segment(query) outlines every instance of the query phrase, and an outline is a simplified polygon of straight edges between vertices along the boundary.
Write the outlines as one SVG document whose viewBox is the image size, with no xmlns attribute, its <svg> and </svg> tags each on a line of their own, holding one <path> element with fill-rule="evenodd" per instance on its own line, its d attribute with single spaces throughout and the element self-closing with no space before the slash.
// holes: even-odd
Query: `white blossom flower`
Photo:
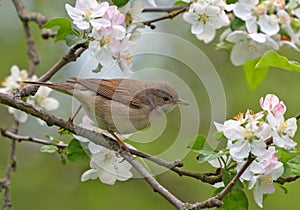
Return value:
<svg viewBox="0 0 300 210">
<path fill-rule="evenodd" d="M 137 22 L 141 22 L 142 20 L 139 16 L 142 12 L 144 8 L 144 6 L 143 2 L 139 0 L 136 0 L 131 3 L 130 1 L 124 6 L 120 8 L 119 9 L 121 13 L 126 14 L 126 20 L 129 19 L 129 22 L 136 23 Z M 128 24 L 128 21 L 126 21 L 127 22 Z"/>
<path fill-rule="evenodd" d="M 73 7 L 68 4 L 65 5 L 65 9 L 66 9 L 69 16 L 73 19 L 73 23 L 80 29 L 85 30 L 89 29 L 92 24 L 93 27 L 99 25 L 97 26 L 107 27 L 111 24 L 109 20 L 103 18 L 103 16 L 109 7 L 109 5 L 107 2 L 103 2 L 99 4 L 96 0 L 76 0 L 76 2 L 75 7 Z"/>
<path fill-rule="evenodd" d="M 236 7 L 233 10 L 234 14 L 241 19 L 245 21 L 246 28 L 249 33 L 257 33 L 258 29 L 257 25 L 259 25 L 261 31 L 270 36 L 277 34 L 280 28 L 276 16 L 267 14 L 267 10 L 268 8 L 265 1 L 261 3 L 257 0 L 240 0 L 236 3 Z"/>
<path fill-rule="evenodd" d="M 8 107 L 8 112 L 13 115 L 15 120 L 20 123 L 22 123 L 26 122 L 28 118 L 28 114 L 24 112 L 19 110 L 12 107 Z"/>
<path fill-rule="evenodd" d="M 0 92 L 6 93 L 12 91 L 17 88 L 20 89 L 24 84 L 21 82 L 30 80 L 28 73 L 26 70 L 20 70 L 18 66 L 14 65 L 13 65 L 10 70 L 11 74 L 5 79 L 1 82 L 1 86 L 3 86 L 3 88 L 0 88 Z"/>
<path fill-rule="evenodd" d="M 114 184 L 116 180 L 123 181 L 125 181 L 132 177 L 131 169 L 132 167 L 128 162 L 123 160 L 123 158 L 116 156 L 118 155 L 114 152 L 103 147 L 101 149 L 97 151 L 97 153 L 92 154 L 90 164 L 91 169 L 88 170 L 82 174 L 81 181 L 85 181 L 89 179 L 94 179 L 99 178 L 100 181 L 106 184 L 112 185 Z"/>
<path fill-rule="evenodd" d="M 91 168 L 82 174 L 81 181 L 85 181 L 89 179 L 94 179 L 99 178 L 101 182 L 112 185 L 114 184 L 116 180 L 123 181 L 127 180 L 132 177 L 131 168 L 133 167 L 129 163 L 119 156 L 115 152 L 98 145 L 83 137 L 74 135 L 79 141 L 84 143 L 88 143 L 88 147 L 89 151 L 87 151 L 91 156 L 90 166 Z M 81 124 L 79 125 L 85 128 L 91 130 L 101 133 L 103 133 L 103 130 L 95 126 L 95 124 L 87 116 L 83 116 Z"/>
<path fill-rule="evenodd" d="M 59 103 L 56 99 L 52 97 L 48 97 L 52 91 L 52 89 L 48 87 L 44 86 L 40 86 L 38 90 L 35 95 L 27 99 L 27 102 L 33 104 L 38 105 L 47 110 L 50 111 L 57 109 L 59 107 Z"/>
<path fill-rule="evenodd" d="M 216 29 L 220 28 L 229 24 L 229 20 L 223 9 L 220 8 L 216 2 L 212 2 L 210 3 L 214 3 L 214 5 L 209 3 L 209 2 L 203 1 L 199 1 L 194 3 L 190 5 L 189 11 L 183 14 L 183 19 L 187 22 L 191 24 L 192 24 L 191 31 L 194 35 L 195 34 L 198 39 L 202 40 L 206 43 L 209 43 L 214 38 L 216 31 Z"/>
<path fill-rule="evenodd" d="M 276 42 L 270 37 L 264 34 L 260 33 L 256 33 L 248 34 L 247 32 L 238 30 L 234 31 L 228 35 L 226 39 L 227 41 L 235 43 L 234 47 L 232 49 L 230 58 L 233 64 L 237 66 L 244 64 L 247 60 L 252 60 L 259 57 L 264 53 L 269 50 L 277 50 L 279 47 L 278 43 Z"/>
</svg>

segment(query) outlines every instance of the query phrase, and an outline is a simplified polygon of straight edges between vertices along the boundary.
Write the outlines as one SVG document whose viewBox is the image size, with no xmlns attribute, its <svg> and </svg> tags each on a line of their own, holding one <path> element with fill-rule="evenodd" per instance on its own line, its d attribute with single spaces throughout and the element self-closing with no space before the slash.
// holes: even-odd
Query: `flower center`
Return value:
<svg viewBox="0 0 300 210">
<path fill-rule="evenodd" d="M 270 175 L 266 176 L 268 175 L 265 175 L 261 177 L 261 181 L 262 181 L 267 185 L 271 185 L 273 182 L 272 176 Z"/>
<path fill-rule="evenodd" d="M 90 22 L 90 17 L 93 11 L 91 11 L 93 10 L 89 8 L 85 10 L 84 13 L 85 14 L 83 20 L 88 21 L 86 22 Z"/>
<path fill-rule="evenodd" d="M 266 12 L 265 5 L 264 4 L 260 4 L 258 5 L 255 7 L 254 7 L 252 11 L 254 16 L 260 16 L 265 14 Z"/>
<path fill-rule="evenodd" d="M 283 133 L 287 128 L 288 126 L 286 122 L 282 121 L 281 120 L 279 127 L 277 129 L 278 134 L 279 133 Z"/>
<path fill-rule="evenodd" d="M 248 44 L 248 50 L 251 52 L 256 52 L 257 50 L 256 44 L 255 41 L 251 40 L 250 40 Z"/>
<path fill-rule="evenodd" d="M 204 25 L 207 21 L 209 17 L 208 16 L 208 15 L 204 13 L 205 14 L 199 15 L 199 17 L 198 21 L 200 21 L 204 23 Z"/>
<path fill-rule="evenodd" d="M 254 136 L 254 132 L 250 130 L 247 130 L 247 128 L 244 132 L 244 136 L 246 140 L 252 140 Z"/>
</svg>

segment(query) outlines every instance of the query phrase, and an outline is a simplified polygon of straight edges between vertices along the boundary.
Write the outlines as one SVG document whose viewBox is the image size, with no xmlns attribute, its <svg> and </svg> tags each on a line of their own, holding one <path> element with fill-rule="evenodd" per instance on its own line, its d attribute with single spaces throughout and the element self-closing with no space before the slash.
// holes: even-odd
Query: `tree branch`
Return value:
<svg viewBox="0 0 300 210">
<path fill-rule="evenodd" d="M 169 13 L 173 11 L 184 9 L 187 9 L 191 6 L 189 5 L 185 5 L 181 6 L 174 6 L 158 7 L 147 7 L 142 10 L 143 14 L 145 12 L 165 12 Z"/>
<path fill-rule="evenodd" d="M 170 13 L 168 15 L 157 18 L 150 20 L 141 22 L 145 25 L 148 26 L 152 29 L 155 29 L 156 27 L 153 23 L 167 19 L 171 19 L 186 11 L 186 9 L 189 7 L 181 7 L 181 9 L 180 10 L 176 12 Z"/>
<path fill-rule="evenodd" d="M 44 16 L 38 13 L 32 12 L 28 12 L 25 7 L 20 0 L 12 0 L 19 17 L 23 24 L 23 27 L 25 32 L 27 43 L 27 52 L 29 59 L 29 76 L 33 76 L 35 71 L 35 67 L 39 64 L 39 57 L 32 37 L 29 26 L 29 21 L 33 21 L 37 23 L 40 28 L 41 28 L 43 24 L 47 22 L 47 18 Z"/>
<path fill-rule="evenodd" d="M 7 165 L 4 178 L 0 180 L 0 188 L 3 188 L 4 190 L 4 199 L 3 210 L 8 210 L 11 206 L 12 204 L 10 194 L 10 181 L 11 173 L 16 167 L 16 159 L 15 155 L 16 149 L 16 142 L 14 139 L 11 143 L 11 147 Z M 17 133 L 18 128 L 18 124 L 17 122 L 10 128 L 10 132 L 13 133 Z"/>
<path fill-rule="evenodd" d="M 1 128 L 1 132 L 2 136 L 7 137 L 13 140 L 20 142 L 24 141 L 36 143 L 44 145 L 53 145 L 58 147 L 59 148 L 65 148 L 69 145 L 68 144 L 60 143 L 55 143 L 55 142 L 42 139 L 32 137 L 28 136 L 22 136 L 14 133 L 9 130 Z"/>
<path fill-rule="evenodd" d="M 124 149 L 121 153 L 122 157 L 126 160 L 140 173 L 153 189 L 154 191 L 159 193 L 161 195 L 178 209 L 180 210 L 184 210 L 184 203 L 177 198 L 155 180 L 149 172 L 138 162 L 136 158 L 135 158 L 126 151 Z"/>
</svg>

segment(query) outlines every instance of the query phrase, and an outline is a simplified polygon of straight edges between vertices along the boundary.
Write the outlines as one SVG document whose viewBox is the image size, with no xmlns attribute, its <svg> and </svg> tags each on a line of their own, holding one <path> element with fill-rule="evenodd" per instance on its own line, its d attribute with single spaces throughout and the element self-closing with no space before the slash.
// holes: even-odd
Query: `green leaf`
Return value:
<svg viewBox="0 0 300 210">
<path fill-rule="evenodd" d="M 65 36 L 66 43 L 69 47 L 74 46 L 80 44 L 86 43 L 87 41 L 88 40 L 80 37 L 79 37 L 73 33 L 68 33 L 70 34 L 67 34 L 66 38 Z"/>
<path fill-rule="evenodd" d="M 97 73 L 101 72 L 103 66 L 99 63 L 96 68 L 92 70 L 93 73 Z"/>
<path fill-rule="evenodd" d="M 260 58 L 255 67 L 255 71 L 257 69 L 264 68 L 275 67 L 280 68 L 284 70 L 300 73 L 300 65 L 298 62 L 294 61 L 289 61 L 286 57 L 282 56 L 279 55 L 279 54 L 272 50 L 268 51 Z"/>
<path fill-rule="evenodd" d="M 202 150 L 206 142 L 206 137 L 203 135 L 200 135 L 196 136 L 193 142 L 193 145 L 191 146 L 189 146 L 187 147 L 195 151 L 199 151 Z"/>
<path fill-rule="evenodd" d="M 80 143 L 77 139 L 73 138 L 66 149 L 67 159 L 71 161 L 71 162 L 80 163 L 88 161 L 90 159 L 86 152 L 88 150 L 84 150 L 83 146 L 82 148 L 83 143 Z"/>
<path fill-rule="evenodd" d="M 112 1 L 116 6 L 121 7 L 125 5 L 130 1 L 128 0 L 112 0 Z"/>
<path fill-rule="evenodd" d="M 49 135 L 50 134 L 45 134 L 45 137 L 51 141 L 55 142 L 56 143 L 62 143 L 64 142 L 54 137 Z"/>
<path fill-rule="evenodd" d="M 260 58 L 256 58 L 258 59 L 247 61 L 248 62 L 244 63 L 243 68 L 246 80 L 250 89 L 254 90 L 265 78 L 267 75 L 268 71 L 268 67 L 264 67 L 258 68 L 256 66 Z"/>
<path fill-rule="evenodd" d="M 40 148 L 40 152 L 45 153 L 54 153 L 58 151 L 58 147 L 54 145 L 44 145 Z"/>
<path fill-rule="evenodd" d="M 46 23 L 45 23 L 43 27 L 46 28 L 50 29 L 56 27 L 58 27 L 57 34 L 55 38 L 55 42 L 62 40 L 65 40 L 67 35 L 70 33 L 74 33 L 72 26 L 71 20 L 67 18 L 57 18 L 50 20 Z"/>
<path fill-rule="evenodd" d="M 206 137 L 203 135 L 199 135 L 195 137 L 195 138 L 192 145 L 187 147 L 193 150 L 193 151 L 199 153 L 198 157 L 197 155 L 197 160 L 201 163 L 218 158 L 229 153 L 226 151 L 221 151 L 212 149 L 206 142 Z"/>
<path fill-rule="evenodd" d="M 235 18 L 231 21 L 230 26 L 231 30 L 234 31 L 238 29 L 245 24 L 245 22 L 239 18 L 237 17 L 233 17 Z"/>
<path fill-rule="evenodd" d="M 276 149 L 278 150 L 277 154 L 279 157 L 279 161 L 284 163 L 295 157 L 298 153 L 298 151 L 287 151 L 281 148 Z"/>
<path fill-rule="evenodd" d="M 62 165 L 66 165 L 67 161 L 66 157 L 64 156 L 66 155 L 61 154 L 61 161 Z"/>
<path fill-rule="evenodd" d="M 217 132 L 219 131 L 215 132 L 214 131 L 213 137 L 215 140 L 219 140 L 223 138 L 225 138 L 224 133 L 222 132 Z"/>
<path fill-rule="evenodd" d="M 300 175 L 300 156 L 298 155 L 296 156 L 285 163 L 284 164 L 284 170 L 285 168 L 283 176 Z"/>
<path fill-rule="evenodd" d="M 183 1 L 178 0 L 180 1 L 177 1 L 172 5 L 177 6 L 183 6 L 191 4 Z"/>
<path fill-rule="evenodd" d="M 228 193 L 223 199 L 224 205 L 216 209 L 223 210 L 248 210 L 248 206 L 249 206 L 247 197 L 243 190 L 236 190 Z"/>
</svg>

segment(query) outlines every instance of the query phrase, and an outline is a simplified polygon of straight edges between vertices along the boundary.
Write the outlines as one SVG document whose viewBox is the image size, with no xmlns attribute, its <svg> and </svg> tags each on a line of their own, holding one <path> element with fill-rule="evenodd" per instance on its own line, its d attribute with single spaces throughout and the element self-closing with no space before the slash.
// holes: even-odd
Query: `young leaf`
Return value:
<svg viewBox="0 0 300 210">
<path fill-rule="evenodd" d="M 46 23 L 45 23 L 43 27 L 46 28 L 50 29 L 56 27 L 58 27 L 57 34 L 55 38 L 55 42 L 62 40 L 65 40 L 67 35 L 70 33 L 74 33 L 72 28 L 72 24 L 70 20 L 71 19 L 65 18 L 57 18 L 50 20 Z"/>
<path fill-rule="evenodd" d="M 279 55 L 279 54 L 272 50 L 269 51 L 268 51 L 262 56 L 261 56 L 259 60 L 255 66 L 255 69 L 265 68 L 274 67 L 280 68 L 284 70 L 296 72 L 300 73 L 300 65 L 298 62 L 294 61 L 289 61 L 286 57 L 282 56 Z"/>
<path fill-rule="evenodd" d="M 67 34 L 65 38 L 66 42 L 66 43 L 69 47 L 74 46 L 79 44 L 83 44 L 83 43 L 87 42 L 87 39 L 82 38 L 77 36 L 73 33 L 68 33 L 70 34 Z"/>
<path fill-rule="evenodd" d="M 248 206 L 249 206 L 247 197 L 243 190 L 236 190 L 228 193 L 223 199 L 224 205 L 216 209 L 223 210 L 248 210 Z"/>
<path fill-rule="evenodd" d="M 187 147 L 195 151 L 199 151 L 202 150 L 206 142 L 206 137 L 203 135 L 199 135 L 197 136 L 196 136 L 193 142 L 192 146 L 189 146 Z"/>
<path fill-rule="evenodd" d="M 223 138 L 225 138 L 224 133 L 222 132 L 214 132 L 213 137 L 215 140 L 219 140 Z"/>
<path fill-rule="evenodd" d="M 245 24 L 245 21 L 241 20 L 240 18 L 234 17 L 235 18 L 231 21 L 230 26 L 231 30 L 234 31 L 236 30 Z"/>
<path fill-rule="evenodd" d="M 244 63 L 243 68 L 246 80 L 250 89 L 254 90 L 265 78 L 267 75 L 268 71 L 268 67 L 265 67 L 263 66 L 259 68 L 256 67 L 259 59 L 261 58 L 256 58 L 258 59 L 251 60 Z"/>
<path fill-rule="evenodd" d="M 177 6 L 183 6 L 191 4 L 183 1 L 178 0 L 180 1 L 177 1 L 172 5 Z"/>
<path fill-rule="evenodd" d="M 71 161 L 71 162 L 80 163 L 85 162 L 89 160 L 89 157 L 86 152 L 83 148 L 80 142 L 74 138 L 71 141 L 66 149 L 67 159 Z"/>
<path fill-rule="evenodd" d="M 40 148 L 40 152 L 45 153 L 54 153 L 58 151 L 58 147 L 54 145 L 44 145 Z"/>
<path fill-rule="evenodd" d="M 298 155 L 288 161 L 284 164 L 284 168 L 285 170 L 283 176 L 298 175 L 300 175 L 300 156 Z"/>
<path fill-rule="evenodd" d="M 121 7 L 125 5 L 130 1 L 128 0 L 112 0 L 112 1 L 116 6 Z"/>
</svg>

